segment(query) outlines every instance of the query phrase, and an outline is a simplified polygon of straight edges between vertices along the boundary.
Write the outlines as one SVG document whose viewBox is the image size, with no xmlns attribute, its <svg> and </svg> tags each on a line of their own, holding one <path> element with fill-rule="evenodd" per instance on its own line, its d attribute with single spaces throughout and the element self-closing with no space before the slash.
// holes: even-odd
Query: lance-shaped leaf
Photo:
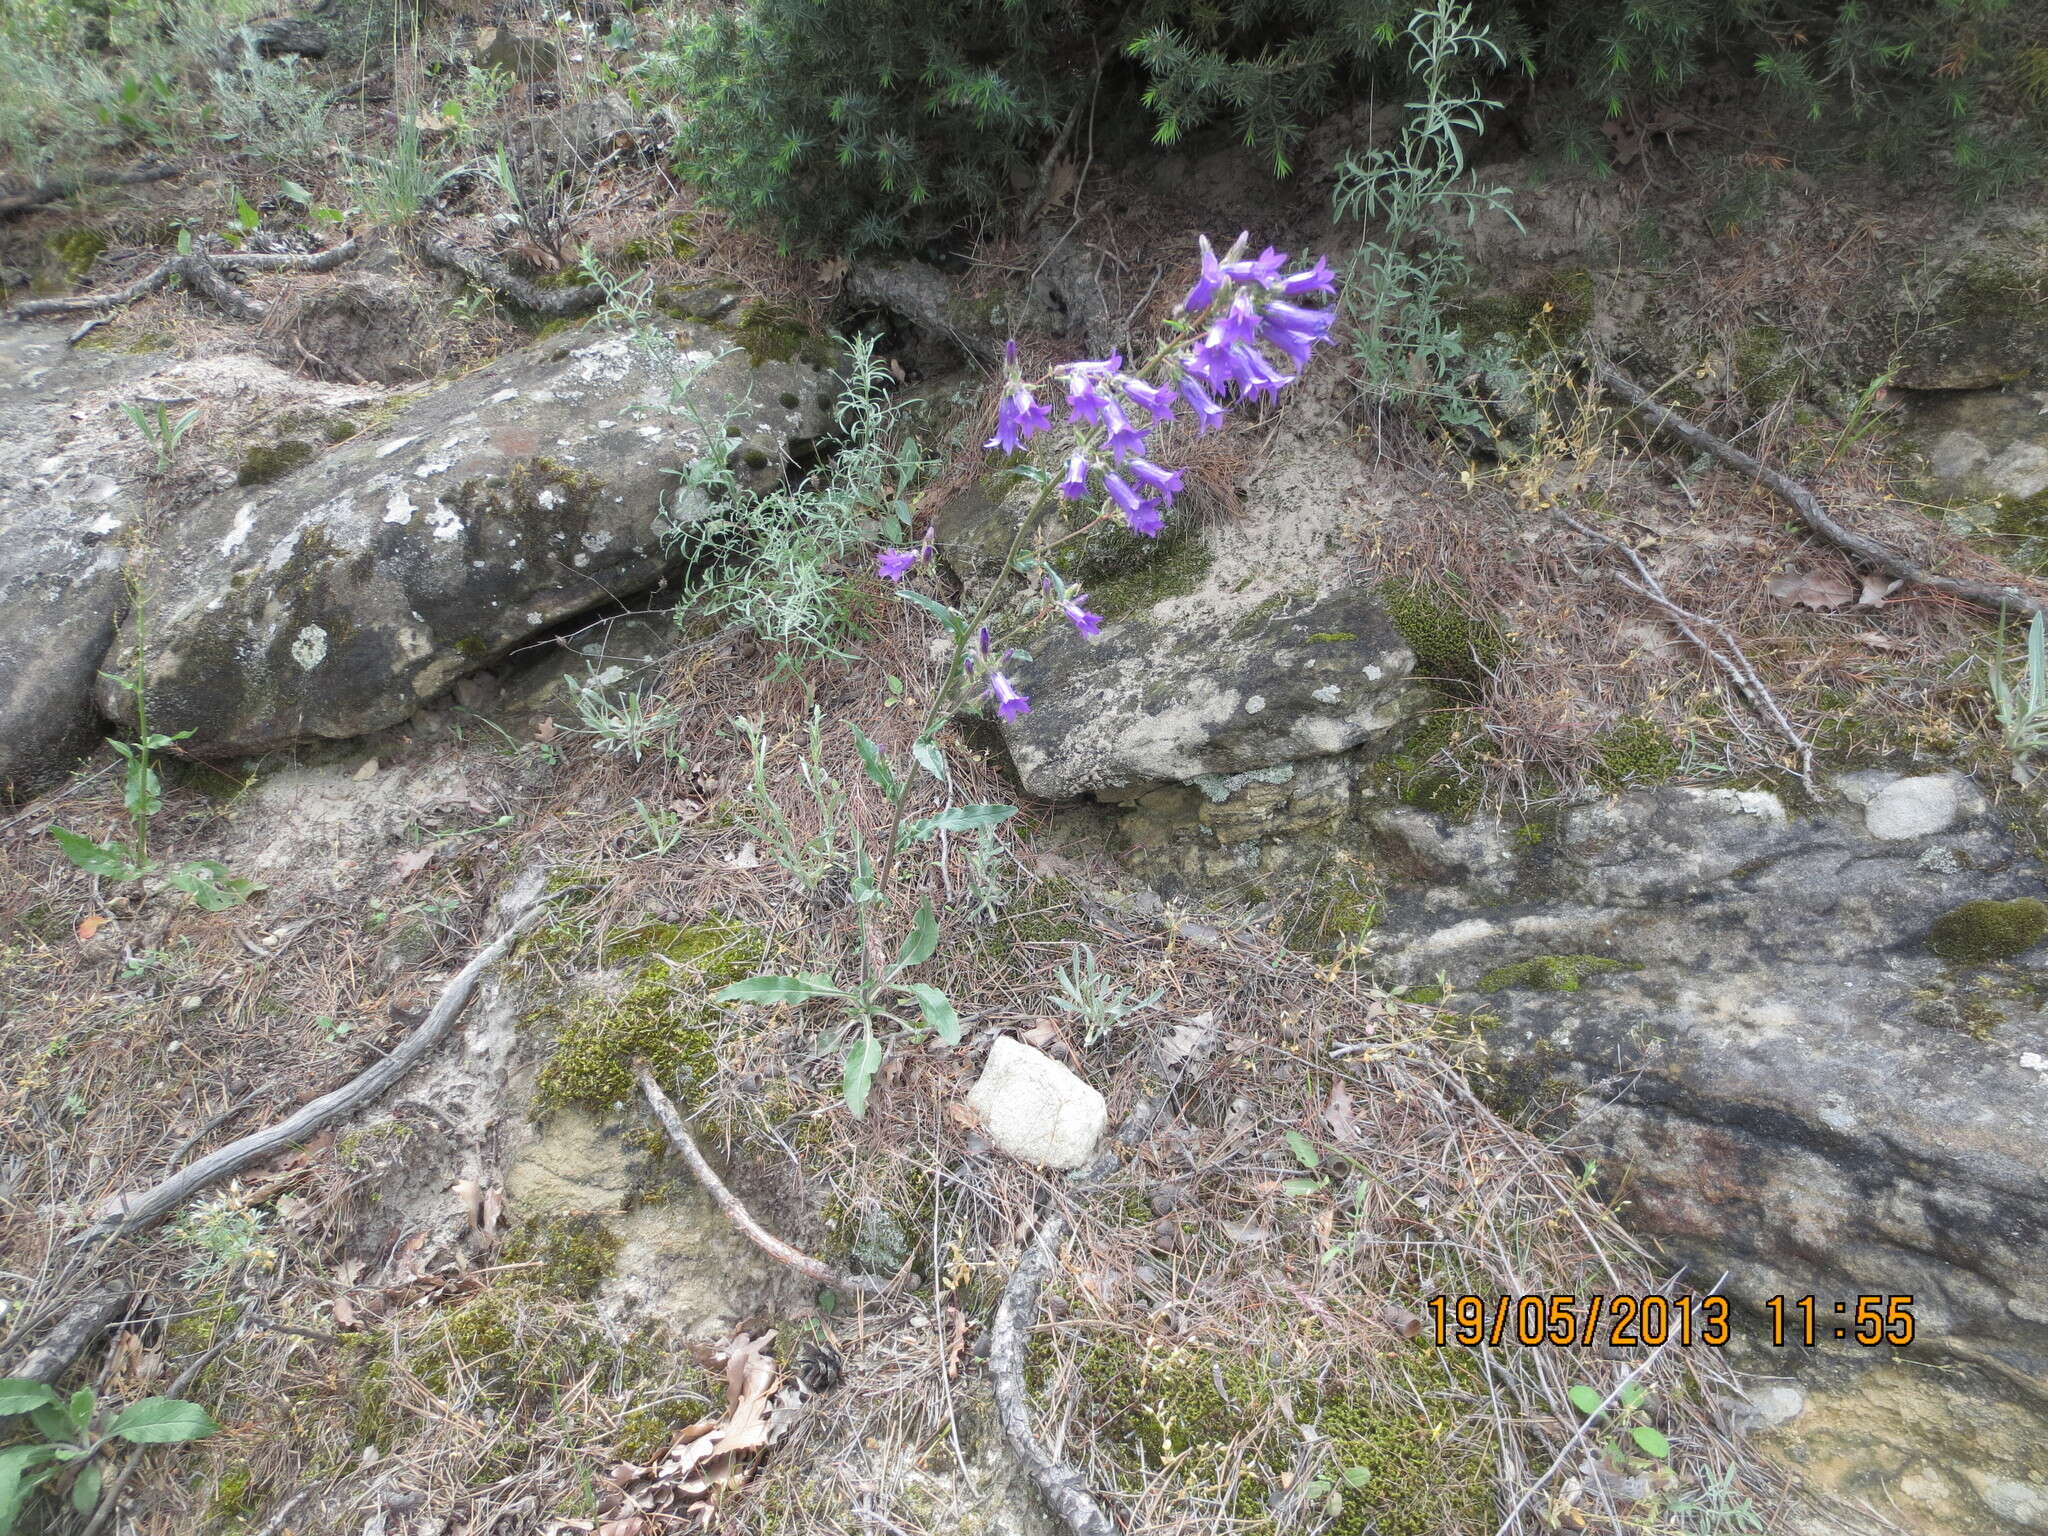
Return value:
<svg viewBox="0 0 2048 1536">
<path fill-rule="evenodd" d="M 957 807 L 908 823 L 903 831 L 906 846 L 942 832 L 959 833 L 974 832 L 999 825 L 1017 812 L 1015 806 L 998 804 L 980 804 Z"/>
<path fill-rule="evenodd" d="M 160 1444 L 201 1439 L 218 1432 L 220 1427 L 199 1404 L 179 1399 L 155 1397 L 140 1400 L 126 1407 L 108 1428 L 107 1435 L 137 1444 Z"/>
<path fill-rule="evenodd" d="M 856 725 L 849 726 L 868 776 L 893 800 L 899 793 L 899 782 L 895 773 L 885 758 L 882 749 Z"/>
<path fill-rule="evenodd" d="M 956 1010 L 944 992 L 936 986 L 924 983 L 901 984 L 903 990 L 917 999 L 924 1024 L 949 1045 L 957 1045 L 961 1038 L 961 1024 Z"/>
<path fill-rule="evenodd" d="M 818 998 L 841 997 L 847 995 L 826 977 L 812 974 L 758 976 L 726 986 L 712 996 L 715 1002 L 742 1002 L 771 1005 L 800 1003 Z"/>
<path fill-rule="evenodd" d="M 912 928 L 892 968 L 892 974 L 899 973 L 930 958 L 938 946 L 940 934 L 937 918 L 928 899 L 920 903 Z"/>
<path fill-rule="evenodd" d="M 843 1095 L 850 1113 L 857 1119 L 864 1117 L 865 1109 L 874 1078 L 884 1060 L 884 1051 L 880 1042 L 870 1036 L 857 1041 L 849 1048 L 844 1062 Z"/>
</svg>

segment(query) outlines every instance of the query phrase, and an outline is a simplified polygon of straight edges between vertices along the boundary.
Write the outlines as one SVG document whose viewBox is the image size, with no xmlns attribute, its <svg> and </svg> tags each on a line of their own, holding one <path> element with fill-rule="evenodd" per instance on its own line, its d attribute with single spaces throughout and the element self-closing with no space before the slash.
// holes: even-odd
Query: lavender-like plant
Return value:
<svg viewBox="0 0 2048 1536">
<path fill-rule="evenodd" d="M 935 740 L 945 721 L 963 702 L 992 704 L 1000 718 L 1013 721 L 1029 712 L 1030 702 L 1005 669 L 1012 657 L 1027 659 L 993 635 L 990 624 L 1013 577 L 1040 600 L 1021 622 L 1033 625 L 1049 612 L 1064 616 L 1085 640 L 1098 636 L 1103 620 L 1047 561 L 1053 546 L 1036 547 L 1041 523 L 1055 505 L 1100 497 L 1095 517 L 1054 542 L 1063 543 L 1119 518 L 1139 536 L 1158 538 L 1166 510 L 1184 489 L 1184 471 L 1164 468 L 1149 456 L 1149 439 L 1186 405 L 1198 435 L 1216 429 L 1237 405 L 1273 398 L 1297 379 L 1317 344 L 1329 340 L 1337 309 L 1302 302 L 1336 293 L 1335 275 L 1323 259 L 1289 273 L 1287 255 L 1270 247 L 1249 256 L 1249 236 L 1241 235 L 1221 256 L 1201 237 L 1201 273 L 1169 324 L 1167 337 L 1146 363 L 1128 367 L 1121 355 L 1061 364 L 1040 380 L 1025 379 L 1014 340 L 1008 345 L 996 432 L 984 446 L 1010 455 L 1056 427 L 1041 395 L 1062 388 L 1072 443 L 1055 472 L 1027 461 L 1015 471 L 1041 488 L 1015 529 L 999 573 L 971 610 L 963 613 L 903 584 L 936 551 L 931 530 L 918 545 L 880 550 L 877 569 L 902 595 L 943 624 L 953 640 L 948 663 L 905 761 L 893 766 L 864 734 L 854 731 L 864 768 L 891 803 L 894 815 L 874 863 L 859 849 L 851 889 L 863 930 L 859 979 L 849 987 L 820 975 L 764 975 L 726 987 L 717 1000 L 773 1004 L 835 998 L 849 1009 L 843 1045 L 845 1102 L 858 1117 L 886 1053 L 879 1026 L 958 1040 L 958 1012 L 938 987 L 900 979 L 936 951 L 940 929 L 929 900 L 921 904 L 909 936 L 890 960 L 872 921 L 890 889 L 902 852 L 935 833 L 990 828 L 1014 812 L 1010 806 L 963 806 L 906 822 L 909 795 L 918 766 L 944 780 L 944 757 Z"/>
</svg>

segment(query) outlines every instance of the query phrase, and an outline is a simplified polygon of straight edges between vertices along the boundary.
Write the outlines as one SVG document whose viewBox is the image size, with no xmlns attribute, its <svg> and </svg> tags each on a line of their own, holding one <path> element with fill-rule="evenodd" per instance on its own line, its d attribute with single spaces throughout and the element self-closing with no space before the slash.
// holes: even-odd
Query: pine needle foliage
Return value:
<svg viewBox="0 0 2048 1536">
<path fill-rule="evenodd" d="M 853 0 L 756 0 L 699 24 L 647 70 L 685 109 L 679 168 L 735 217 L 776 227 L 789 247 L 814 252 L 911 246 L 990 212 L 1043 174 L 1044 162 L 1086 113 L 1099 143 L 1133 127 L 1169 147 L 1206 128 L 1226 131 L 1284 177 L 1294 170 L 1309 126 L 1370 90 L 1392 106 L 1415 99 L 1409 32 L 1416 0 Z M 1648 117 L 1710 72 L 1756 78 L 1797 137 L 1816 121 L 1850 126 L 1864 156 L 1893 168 L 1945 169 L 1989 197 L 2037 173 L 2048 83 L 2048 9 L 2031 0 L 1476 0 L 1470 20 L 1490 41 L 1488 59 L 1474 62 L 1476 93 L 1502 97 L 1516 77 L 1566 80 L 1587 105 L 1577 140 L 1597 146 L 1599 118 Z"/>
</svg>

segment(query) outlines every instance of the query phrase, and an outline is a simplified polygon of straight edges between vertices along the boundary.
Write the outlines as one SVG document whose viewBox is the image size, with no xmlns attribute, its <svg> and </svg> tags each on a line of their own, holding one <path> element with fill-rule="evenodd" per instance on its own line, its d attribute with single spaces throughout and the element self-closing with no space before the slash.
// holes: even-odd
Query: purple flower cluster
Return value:
<svg viewBox="0 0 2048 1536">
<path fill-rule="evenodd" d="M 989 629 L 985 626 L 978 631 L 974 644 L 968 648 L 962 660 L 963 669 L 970 680 L 978 674 L 984 679 L 979 697 L 993 698 L 1001 719 L 1012 720 L 1029 712 L 1029 700 L 999 668 L 1011 652 L 994 653 Z"/>
<path fill-rule="evenodd" d="M 1220 427 L 1233 403 L 1271 398 L 1298 377 L 1317 343 L 1329 340 L 1336 307 L 1312 307 L 1296 301 L 1337 291 L 1333 271 L 1320 256 L 1310 267 L 1288 273 L 1288 255 L 1271 247 L 1248 257 L 1249 235 L 1243 233 L 1220 258 L 1206 235 L 1200 239 L 1201 273 L 1180 307 L 1198 335 L 1160 355 L 1156 379 L 1125 371 L 1122 355 L 1061 365 L 1052 374 L 1066 391 L 1067 418 L 1079 438 L 1055 484 L 1061 498 L 1080 502 L 1096 489 L 1135 534 L 1156 538 L 1164 528 L 1163 511 L 1183 489 L 1183 471 L 1164 469 L 1147 456 L 1148 437 L 1186 405 L 1199 435 Z M 1049 411 L 1022 376 L 1014 339 L 1005 351 L 1005 379 L 996 432 L 984 446 L 1008 454 L 1053 425 Z M 1006 720 L 1028 711 L 1028 702 L 997 669 L 985 628 L 977 642 L 986 691 Z M 1101 619 L 1081 606 L 1085 596 L 1051 577 L 1046 586 L 1054 604 L 1090 639 L 1099 632 Z M 881 551 L 878 563 L 882 576 L 898 582 L 931 553 L 930 534 L 920 549 Z M 977 667 L 972 649 L 965 663 L 971 676 Z"/>
</svg>

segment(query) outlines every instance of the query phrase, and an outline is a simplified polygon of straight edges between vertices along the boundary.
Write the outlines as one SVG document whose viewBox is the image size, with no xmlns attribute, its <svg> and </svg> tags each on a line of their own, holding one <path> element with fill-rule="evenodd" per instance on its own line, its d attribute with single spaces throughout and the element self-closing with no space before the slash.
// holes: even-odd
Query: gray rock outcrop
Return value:
<svg viewBox="0 0 2048 1536">
<path fill-rule="evenodd" d="M 677 471 L 704 451 L 735 452 L 770 474 L 792 446 L 825 430 L 829 384 L 809 362 L 750 362 L 708 333 L 682 328 L 659 356 L 624 335 L 594 335 L 562 349 L 530 348 L 475 371 L 410 404 L 378 431 L 365 433 L 269 486 L 223 493 L 184 515 L 142 567 L 150 601 L 147 674 L 152 721 L 166 731 L 191 730 L 193 751 L 254 751 L 309 737 L 343 738 L 400 721 L 463 674 L 558 621 L 657 584 L 671 562 L 656 525 L 660 506 L 690 517 Z M 98 703 L 111 718 L 124 715 L 125 695 L 103 683 Z M 730 415 L 740 436 L 711 444 L 699 438 Z M 703 428 L 672 408 L 676 386 L 684 388 Z"/>
<path fill-rule="evenodd" d="M 992 1042 L 984 1068 L 968 1099 L 991 1143 L 1011 1157 L 1045 1167 L 1069 1170 L 1084 1167 L 1093 1157 L 1107 1123 L 1107 1106 L 1102 1094 L 1067 1067 L 1029 1045 L 1000 1034 Z"/>
<path fill-rule="evenodd" d="M 1743 1301 L 1817 1293 L 1824 1309 L 1861 1293 L 1912 1293 L 1923 1347 L 2004 1375 L 2048 1380 L 2048 979 L 2043 877 L 1965 778 L 1857 774 L 1826 814 L 1791 818 L 1775 795 L 1758 791 L 1667 789 L 1610 797 L 1517 830 L 1485 822 L 1459 828 L 1423 811 L 1391 807 L 1371 817 L 1381 835 L 1425 880 L 1396 894 L 1375 940 L 1390 976 L 1408 984 L 1451 983 L 1454 1001 L 1492 1017 L 1486 1033 L 1500 1078 L 1517 1097 L 1567 1105 L 1572 1137 L 1627 1187 L 1631 1224 Z"/>
</svg>

